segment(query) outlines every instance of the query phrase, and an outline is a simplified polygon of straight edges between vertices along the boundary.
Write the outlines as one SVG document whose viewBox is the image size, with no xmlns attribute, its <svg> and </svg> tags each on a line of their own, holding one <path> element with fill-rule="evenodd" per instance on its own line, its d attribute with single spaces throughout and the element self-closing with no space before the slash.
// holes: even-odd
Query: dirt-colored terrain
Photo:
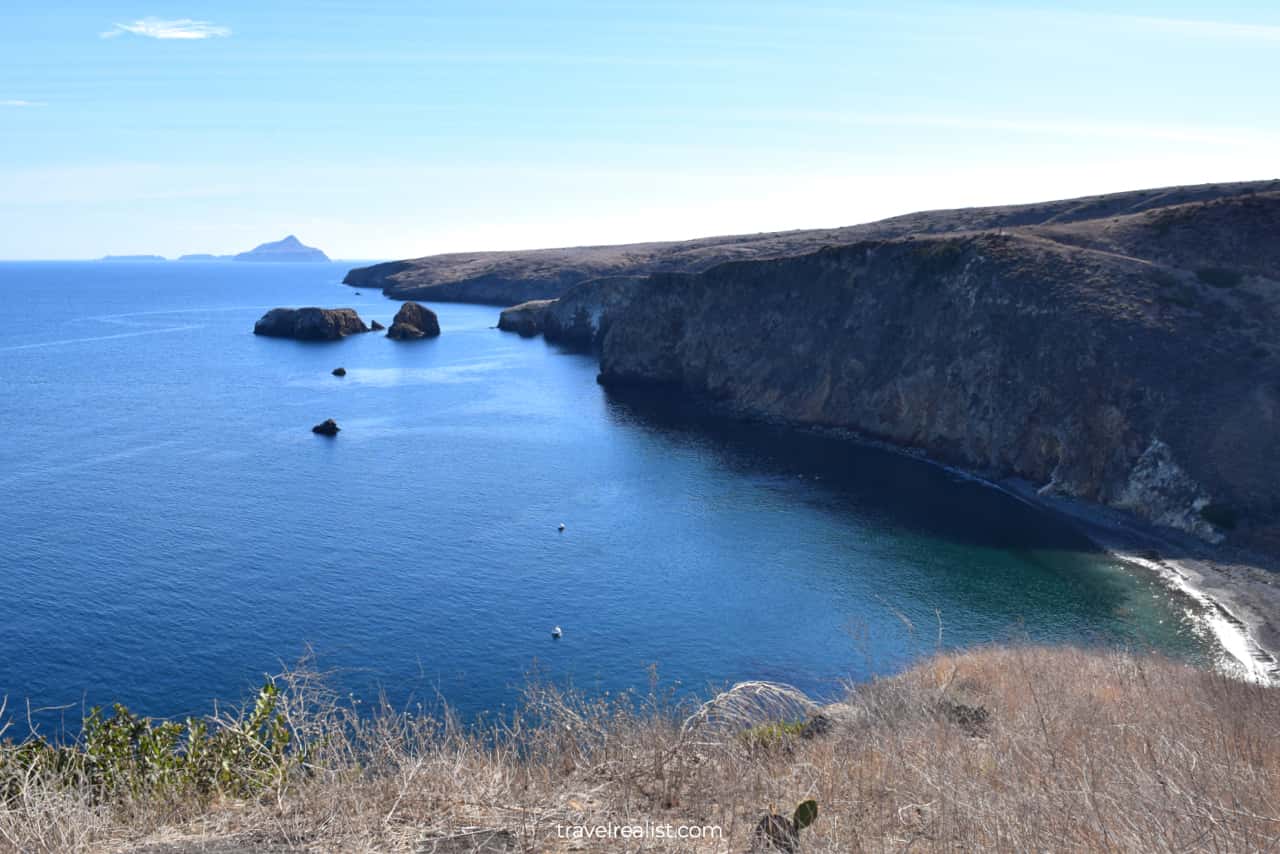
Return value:
<svg viewBox="0 0 1280 854">
<path fill-rule="evenodd" d="M 281 696 L 292 751 L 272 758 L 269 783 L 257 797 L 176 785 L 162 774 L 140 775 L 147 756 L 118 759 L 138 783 L 106 789 L 64 767 L 15 771 L 0 782 L 21 778 L 19 794 L 0 804 L 0 851 L 112 852 L 178 854 L 249 852 L 733 852 L 786 850 L 762 845 L 755 829 L 770 810 L 789 817 L 800 802 L 816 801 L 817 819 L 799 834 L 800 852 L 979 851 L 1265 851 L 1280 843 L 1280 705 L 1277 690 L 1153 657 L 1079 650 L 1011 647 L 937 655 L 896 677 L 859 686 L 835 704 L 822 705 L 782 686 L 748 682 L 698 708 L 651 697 L 589 699 L 533 687 L 522 723 L 480 733 L 392 710 L 362 715 L 286 686 Z M 640 827 L 643 835 L 630 839 L 574 836 L 587 827 Z M 656 836 L 655 828 L 688 829 L 686 838 Z"/>
<path fill-rule="evenodd" d="M 344 281 L 350 285 L 365 288 L 379 287 L 392 298 L 482 303 L 509 306 L 531 300 L 559 297 L 570 286 L 593 278 L 666 272 L 699 272 L 726 261 L 775 258 L 812 252 L 827 246 L 910 235 L 1068 224 L 1088 220 L 1098 220 L 1192 202 L 1228 198 L 1280 188 L 1280 180 L 1154 189 L 1032 204 L 922 212 L 848 227 L 701 238 L 689 241 L 508 251 L 452 253 L 380 264 L 349 271 Z"/>
</svg>

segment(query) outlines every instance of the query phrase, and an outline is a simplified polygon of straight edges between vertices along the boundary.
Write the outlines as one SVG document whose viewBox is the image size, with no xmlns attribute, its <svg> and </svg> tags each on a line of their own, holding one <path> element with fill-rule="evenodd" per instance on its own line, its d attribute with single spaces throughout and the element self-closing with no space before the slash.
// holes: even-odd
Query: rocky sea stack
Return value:
<svg viewBox="0 0 1280 854">
<path fill-rule="evenodd" d="M 283 308 L 272 309 L 256 322 L 253 334 L 274 337 L 292 338 L 300 340 L 334 340 L 353 334 L 368 332 L 368 328 L 352 308 L 327 309 L 314 307 L 306 307 L 297 309 Z"/>
<path fill-rule="evenodd" d="M 335 436 L 341 429 L 334 419 L 327 419 L 311 428 L 313 433 L 330 437 Z"/>
<path fill-rule="evenodd" d="M 387 333 L 387 337 L 396 340 L 412 340 L 437 337 L 441 333 L 437 317 L 433 311 L 413 302 L 405 302 L 395 316 L 391 327 Z"/>
</svg>

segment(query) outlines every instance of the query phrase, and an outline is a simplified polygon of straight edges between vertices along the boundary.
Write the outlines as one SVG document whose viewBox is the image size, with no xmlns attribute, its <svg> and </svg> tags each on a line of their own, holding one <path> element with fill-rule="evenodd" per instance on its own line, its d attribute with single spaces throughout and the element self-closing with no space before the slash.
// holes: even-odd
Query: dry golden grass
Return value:
<svg viewBox="0 0 1280 854">
<path fill-rule="evenodd" d="M 35 779 L 0 812 L 0 846 L 22 851 L 199 851 L 221 840 L 268 850 L 391 851 L 431 850 L 429 839 L 481 828 L 509 830 L 513 851 L 746 851 L 756 822 L 770 806 L 786 813 L 807 797 L 819 802 L 818 821 L 802 833 L 799 851 L 1252 851 L 1280 849 L 1280 691 L 1160 659 L 1066 648 L 1008 647 L 937 656 L 900 676 L 857 687 L 843 703 L 825 708 L 827 731 L 807 738 L 774 727 L 743 737 L 744 728 L 814 711 L 802 696 L 763 684 L 739 689 L 694 712 L 652 696 L 635 702 L 572 697 L 544 687 L 530 688 L 525 715 L 487 732 L 467 732 L 454 721 L 390 713 L 357 719 L 303 671 L 284 677 L 286 715 L 300 737 L 325 745 L 302 767 L 292 767 L 283 784 L 257 800 L 117 798 L 99 804 L 75 781 Z M 646 823 L 721 827 L 724 839 L 674 842 L 656 839 L 575 842 L 560 835 L 571 825 Z"/>
</svg>

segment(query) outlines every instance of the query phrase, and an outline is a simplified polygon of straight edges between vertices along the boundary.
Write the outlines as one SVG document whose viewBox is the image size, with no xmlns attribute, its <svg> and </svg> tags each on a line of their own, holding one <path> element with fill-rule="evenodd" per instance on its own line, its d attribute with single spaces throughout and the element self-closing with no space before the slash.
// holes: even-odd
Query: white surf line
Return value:
<svg viewBox="0 0 1280 854">
<path fill-rule="evenodd" d="M 19 471 L 8 477 L 0 480 L 0 486 L 7 486 L 22 480 L 40 476 L 61 475 L 94 467 L 102 464 L 121 461 L 149 453 L 164 448 L 180 444 L 183 441 L 177 438 L 74 462 L 48 465 L 37 470 Z"/>
<path fill-rule="evenodd" d="M 1174 564 L 1150 560 L 1106 545 L 1088 531 L 1084 523 L 1073 519 L 1068 513 L 1020 494 L 1009 487 L 956 467 L 930 460 L 923 456 L 918 457 L 964 479 L 996 489 L 1034 508 L 1052 513 L 1066 520 L 1112 559 L 1140 566 L 1152 572 L 1168 587 L 1183 594 L 1203 608 L 1204 612 L 1200 619 L 1212 634 L 1217 644 L 1232 662 L 1232 666 L 1245 680 L 1268 685 L 1280 685 L 1280 661 L 1254 639 L 1248 628 L 1248 624 L 1233 613 L 1223 602 L 1200 589 Z"/>
<path fill-rule="evenodd" d="M 1280 662 L 1252 638 L 1244 621 L 1234 614 L 1220 601 L 1196 587 L 1175 564 L 1152 560 L 1121 551 L 1107 550 L 1116 558 L 1151 570 L 1169 586 L 1179 591 L 1203 607 L 1206 611 L 1202 618 L 1220 646 L 1233 661 L 1246 680 L 1262 684 L 1280 684 Z"/>
<path fill-rule="evenodd" d="M 245 305 L 241 306 L 189 307 L 172 309 L 106 314 L 74 318 L 73 321 L 106 321 L 134 317 L 194 313 L 207 313 L 226 312 L 268 309 L 275 307 L 271 305 Z"/>
<path fill-rule="evenodd" d="M 0 352 L 8 352 L 84 343 L 127 338 L 191 330 L 203 328 L 204 324 L 187 325 L 157 329 L 108 335 L 57 340 L 53 341 L 11 346 L 0 348 Z"/>
</svg>

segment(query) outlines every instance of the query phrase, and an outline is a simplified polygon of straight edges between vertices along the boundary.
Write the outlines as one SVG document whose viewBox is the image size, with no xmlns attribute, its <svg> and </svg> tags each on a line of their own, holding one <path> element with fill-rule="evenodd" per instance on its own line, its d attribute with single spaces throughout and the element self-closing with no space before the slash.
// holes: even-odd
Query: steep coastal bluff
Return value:
<svg viewBox="0 0 1280 854">
<path fill-rule="evenodd" d="M 1280 552 L 1280 190 L 1179 204 L 1120 217 L 1004 230 L 865 241 L 788 259 L 724 264 L 700 274 L 661 274 L 636 284 L 600 325 L 601 382 L 607 385 L 670 384 L 756 414 L 807 424 L 846 427 L 971 469 L 1028 479 L 1048 491 L 1101 502 L 1214 541 L 1229 536 Z"/>
<path fill-rule="evenodd" d="M 713 237 L 685 241 L 511 251 L 452 253 L 378 264 L 349 271 L 343 282 L 359 288 L 379 288 L 389 297 L 406 300 L 482 303 L 506 307 L 533 300 L 558 298 L 579 283 L 604 277 L 632 276 L 668 272 L 695 273 L 734 260 L 759 260 L 805 254 L 830 246 L 875 239 L 890 239 L 915 234 L 933 234 L 1071 223 L 1126 215 L 1167 206 L 1242 195 L 1278 188 L 1280 183 L 1254 182 L 1154 189 L 1031 204 L 921 212 L 848 227 Z"/>
<path fill-rule="evenodd" d="M 1280 181 L 1153 189 L 1038 204 L 921 213 L 848 228 L 645 245 L 441 256 L 351 271 L 347 283 L 378 283 L 389 296 L 506 303 L 502 327 L 597 351 L 604 385 L 667 384 L 757 417 L 849 429 L 987 475 L 1028 480 L 1045 494 L 1071 495 L 1115 507 L 1216 543 L 1223 539 L 1280 552 Z"/>
</svg>

